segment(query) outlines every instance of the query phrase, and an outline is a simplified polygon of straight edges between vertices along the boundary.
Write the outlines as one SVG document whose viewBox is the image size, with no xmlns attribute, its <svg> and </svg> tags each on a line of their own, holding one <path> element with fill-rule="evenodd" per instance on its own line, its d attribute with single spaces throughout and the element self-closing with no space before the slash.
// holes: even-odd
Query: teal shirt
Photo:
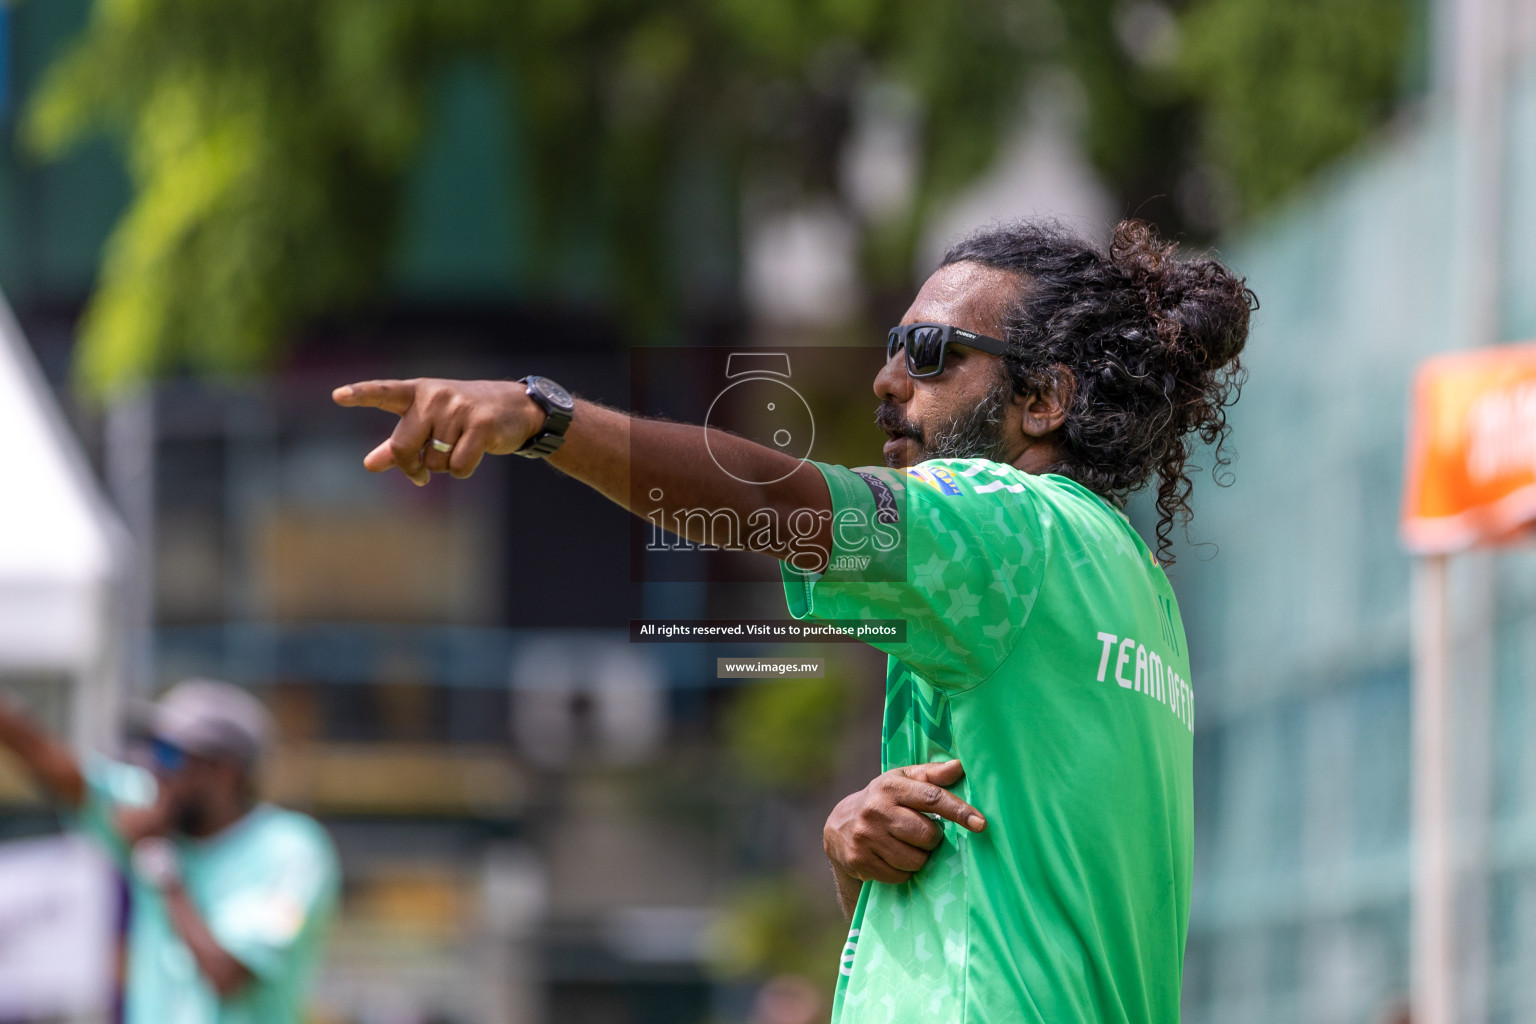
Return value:
<svg viewBox="0 0 1536 1024">
<path fill-rule="evenodd" d="M 157 786 L 151 773 L 127 764 L 98 759 L 87 770 L 88 792 L 78 825 L 101 840 L 128 876 L 132 892 L 124 1024 L 296 1024 L 303 1019 L 304 1000 L 320 958 L 338 897 L 340 871 L 334 844 L 313 818 L 267 804 L 258 805 L 243 819 L 207 840 L 177 839 L 185 888 L 218 943 L 252 973 L 254 979 L 232 998 L 221 1001 L 172 927 L 159 892 L 132 877 L 125 843 L 114 826 L 114 811 L 121 806 L 146 806 L 154 801 Z"/>
<path fill-rule="evenodd" d="M 1096 495 L 1060 475 L 1033 475 L 984 459 L 931 460 L 909 470 L 818 466 L 830 489 L 835 530 L 831 563 L 823 576 L 785 569 L 789 611 L 799 619 L 904 619 L 905 639 L 874 644 L 889 655 L 881 767 L 960 758 L 967 774 L 952 790 L 987 816 L 987 829 L 975 835 L 948 821 L 928 863 L 905 884 L 864 883 L 842 958 L 833 1014 L 834 1024 L 1171 1024 L 1177 1020 L 1191 881 L 1193 695 L 1183 627 L 1167 577 L 1125 518 Z"/>
</svg>

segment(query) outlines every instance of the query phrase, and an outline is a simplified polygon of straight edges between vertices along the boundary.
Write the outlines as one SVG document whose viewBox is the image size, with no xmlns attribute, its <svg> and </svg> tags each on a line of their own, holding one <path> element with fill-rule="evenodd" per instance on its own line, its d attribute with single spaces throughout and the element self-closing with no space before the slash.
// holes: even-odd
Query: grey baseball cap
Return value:
<svg viewBox="0 0 1536 1024">
<path fill-rule="evenodd" d="M 176 684 L 147 709 L 146 724 L 151 735 L 197 756 L 232 758 L 248 766 L 256 765 L 268 751 L 275 737 L 275 728 L 272 718 L 260 701 L 241 688 L 228 683 L 202 679 L 192 679 Z"/>
</svg>

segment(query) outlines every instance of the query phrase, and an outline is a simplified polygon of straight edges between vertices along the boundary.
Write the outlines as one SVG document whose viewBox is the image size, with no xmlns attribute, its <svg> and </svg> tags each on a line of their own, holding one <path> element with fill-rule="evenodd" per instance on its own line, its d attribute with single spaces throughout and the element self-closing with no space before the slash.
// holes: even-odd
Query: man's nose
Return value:
<svg viewBox="0 0 1536 1024">
<path fill-rule="evenodd" d="M 906 371 L 904 351 L 899 351 L 892 355 L 874 378 L 873 389 L 877 397 L 882 401 L 905 402 L 910 398 L 912 389 L 912 380 Z"/>
</svg>

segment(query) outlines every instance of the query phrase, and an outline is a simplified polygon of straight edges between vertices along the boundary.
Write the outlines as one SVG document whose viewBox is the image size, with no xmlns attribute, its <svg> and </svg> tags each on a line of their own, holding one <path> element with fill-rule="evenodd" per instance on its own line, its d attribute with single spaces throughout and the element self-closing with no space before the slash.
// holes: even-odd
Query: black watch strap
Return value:
<svg viewBox="0 0 1536 1024">
<path fill-rule="evenodd" d="M 545 458 L 557 451 L 564 443 L 564 436 L 571 422 L 574 409 L 568 394 L 563 388 L 548 379 L 530 375 L 519 382 L 526 385 L 528 395 L 546 414 L 546 420 L 541 430 L 529 438 L 515 453 L 528 458 Z"/>
</svg>

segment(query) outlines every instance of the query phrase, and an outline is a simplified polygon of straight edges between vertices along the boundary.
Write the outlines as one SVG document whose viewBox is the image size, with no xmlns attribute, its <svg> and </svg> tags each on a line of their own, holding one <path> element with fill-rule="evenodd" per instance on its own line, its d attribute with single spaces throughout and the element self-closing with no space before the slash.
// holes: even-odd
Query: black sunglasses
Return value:
<svg viewBox="0 0 1536 1024">
<path fill-rule="evenodd" d="M 172 775 L 179 773 L 187 764 L 187 754 L 182 748 L 163 739 L 156 737 L 151 740 L 150 749 L 155 769 L 161 774 Z"/>
<path fill-rule="evenodd" d="M 1005 354 L 1008 350 L 1007 344 L 997 339 L 967 331 L 947 324 L 926 322 L 899 325 L 890 330 L 887 341 L 887 361 L 904 347 L 906 354 L 906 368 L 911 378 L 929 378 L 937 376 L 943 372 L 947 347 L 952 343 L 999 355 Z"/>
</svg>

